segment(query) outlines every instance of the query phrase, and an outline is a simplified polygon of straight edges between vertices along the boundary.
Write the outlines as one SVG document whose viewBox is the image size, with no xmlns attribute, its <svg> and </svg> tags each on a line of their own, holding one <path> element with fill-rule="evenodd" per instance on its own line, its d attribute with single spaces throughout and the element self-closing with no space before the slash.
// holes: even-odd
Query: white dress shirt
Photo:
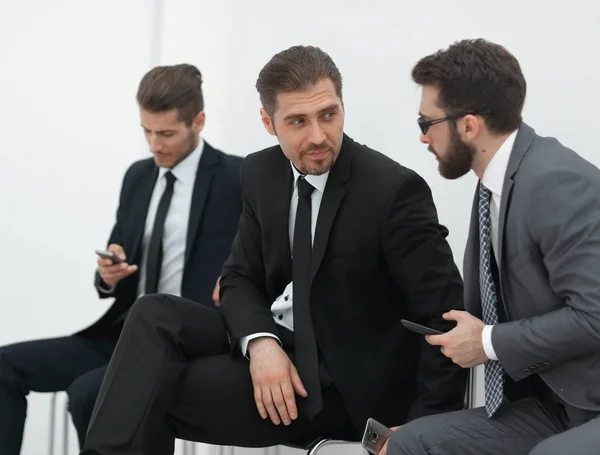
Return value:
<svg viewBox="0 0 600 455">
<path fill-rule="evenodd" d="M 498 231 L 499 215 L 501 204 L 501 198 L 504 180 L 509 160 L 518 130 L 515 130 L 504 142 L 490 161 L 483 175 L 482 182 L 491 192 L 490 210 L 491 226 L 491 237 L 492 247 L 497 263 L 499 263 L 500 251 L 498 243 Z M 492 344 L 491 336 L 493 327 L 492 325 L 486 325 L 483 330 L 482 337 L 484 350 L 488 358 L 492 360 L 498 360 Z M 499 288 L 496 292 L 500 292 Z"/>
<path fill-rule="evenodd" d="M 172 197 L 164 224 L 162 262 L 157 292 L 180 296 L 183 275 L 189 218 L 191 208 L 192 196 L 198 167 L 204 146 L 204 142 L 201 137 L 198 146 L 190 155 L 171 169 L 159 167 L 158 177 L 154 186 L 147 213 L 141 248 L 142 255 L 138 268 L 140 275 L 138 286 L 138 297 L 145 295 L 146 271 L 146 266 L 148 254 L 148 248 L 159 203 L 166 186 L 165 174 L 170 171 L 176 178 Z M 101 292 L 110 293 L 114 290 L 114 286 L 110 289 L 106 290 L 99 286 Z"/>
<path fill-rule="evenodd" d="M 283 292 L 273 303 L 271 307 L 271 311 L 275 322 L 279 325 L 284 327 L 290 331 L 294 331 L 293 312 L 293 284 L 291 281 L 286 287 Z M 319 175 L 306 175 L 305 180 L 315 188 L 311 195 L 311 234 L 313 242 L 321 202 L 328 178 L 329 172 Z M 293 243 L 295 222 L 298 200 L 297 181 L 300 174 L 290 161 L 293 172 L 293 191 L 291 199 L 288 225 L 290 248 L 292 251 Z M 273 334 L 267 333 L 258 333 L 241 338 L 240 343 L 240 347 L 244 356 L 246 356 L 248 343 L 253 339 L 264 336 L 276 338 Z"/>
</svg>

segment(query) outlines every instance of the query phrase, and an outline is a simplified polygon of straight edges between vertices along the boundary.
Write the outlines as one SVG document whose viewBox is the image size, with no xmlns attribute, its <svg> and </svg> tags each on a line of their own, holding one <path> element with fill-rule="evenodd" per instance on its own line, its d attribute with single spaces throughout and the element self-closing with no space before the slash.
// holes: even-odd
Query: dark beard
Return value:
<svg viewBox="0 0 600 455">
<path fill-rule="evenodd" d="M 439 165 L 438 169 L 442 177 L 453 180 L 462 177 L 471 170 L 476 151 L 475 147 L 462 141 L 459 135 L 455 124 L 450 128 L 451 136 L 448 152 L 443 158 L 434 151 L 439 161 Z"/>
</svg>

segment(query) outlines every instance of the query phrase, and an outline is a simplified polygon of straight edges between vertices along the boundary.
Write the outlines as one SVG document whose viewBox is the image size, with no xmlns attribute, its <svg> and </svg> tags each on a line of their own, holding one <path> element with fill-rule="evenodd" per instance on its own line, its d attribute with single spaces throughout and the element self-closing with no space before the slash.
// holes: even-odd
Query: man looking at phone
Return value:
<svg viewBox="0 0 600 455">
<path fill-rule="evenodd" d="M 116 220 L 109 242 L 108 250 L 119 258 L 119 263 L 99 256 L 95 283 L 101 298 L 115 298 L 114 303 L 101 319 L 88 328 L 72 336 L 19 343 L 0 348 L 0 455 L 17 455 L 20 451 L 26 412 L 26 396 L 29 391 L 49 392 L 66 390 L 69 396 L 69 408 L 82 445 L 89 420 L 104 373 L 130 308 L 139 296 L 159 292 L 183 296 L 201 306 L 213 307 L 212 293 L 235 234 L 242 204 L 239 176 L 242 158 L 227 155 L 213 148 L 199 136 L 205 123 L 201 74 L 193 65 L 181 65 L 154 68 L 142 78 L 137 95 L 142 126 L 153 157 L 134 163 L 124 177 Z"/>
</svg>

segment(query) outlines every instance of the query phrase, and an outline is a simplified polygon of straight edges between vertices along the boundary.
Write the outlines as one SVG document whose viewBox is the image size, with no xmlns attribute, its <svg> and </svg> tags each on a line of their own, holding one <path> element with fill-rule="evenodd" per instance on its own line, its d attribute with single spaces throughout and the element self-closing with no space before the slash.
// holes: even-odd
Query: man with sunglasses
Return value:
<svg viewBox="0 0 600 455">
<path fill-rule="evenodd" d="M 419 61 L 411 73 L 415 82 L 423 87 L 420 111 L 421 140 L 437 158 L 441 175 L 454 180 L 473 170 L 478 179 L 464 261 L 465 311 L 451 311 L 443 317 L 458 324 L 447 334 L 427 336 L 427 340 L 464 369 L 484 364 L 485 407 L 417 419 L 393 433 L 387 452 L 391 455 L 509 454 L 513 455 L 596 454 L 600 452 L 600 218 L 600 170 L 554 139 L 540 137 L 521 118 L 527 85 L 517 60 L 503 47 L 480 39 L 462 41 Z"/>
</svg>

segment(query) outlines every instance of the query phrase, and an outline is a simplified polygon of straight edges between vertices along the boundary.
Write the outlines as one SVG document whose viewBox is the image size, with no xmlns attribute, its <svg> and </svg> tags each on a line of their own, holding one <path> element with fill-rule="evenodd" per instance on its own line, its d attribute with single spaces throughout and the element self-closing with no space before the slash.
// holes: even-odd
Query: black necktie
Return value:
<svg viewBox="0 0 600 455">
<path fill-rule="evenodd" d="M 305 404 L 305 413 L 307 418 L 311 419 L 322 409 L 322 397 L 319 376 L 318 355 L 317 346 L 312 323 L 310 305 L 310 267 L 312 247 L 311 222 L 311 197 L 314 187 L 305 180 L 304 176 L 300 176 L 297 183 L 298 191 L 298 203 L 295 222 L 293 246 L 293 259 L 292 263 L 293 275 L 293 305 L 296 363 L 297 369 L 308 395 Z"/>
<path fill-rule="evenodd" d="M 164 230 L 164 224 L 172 197 L 176 177 L 169 171 L 164 176 L 167 183 L 159 203 L 148 248 L 148 253 L 146 267 L 146 277 L 145 294 L 157 293 L 162 261 L 162 242 Z"/>
</svg>

